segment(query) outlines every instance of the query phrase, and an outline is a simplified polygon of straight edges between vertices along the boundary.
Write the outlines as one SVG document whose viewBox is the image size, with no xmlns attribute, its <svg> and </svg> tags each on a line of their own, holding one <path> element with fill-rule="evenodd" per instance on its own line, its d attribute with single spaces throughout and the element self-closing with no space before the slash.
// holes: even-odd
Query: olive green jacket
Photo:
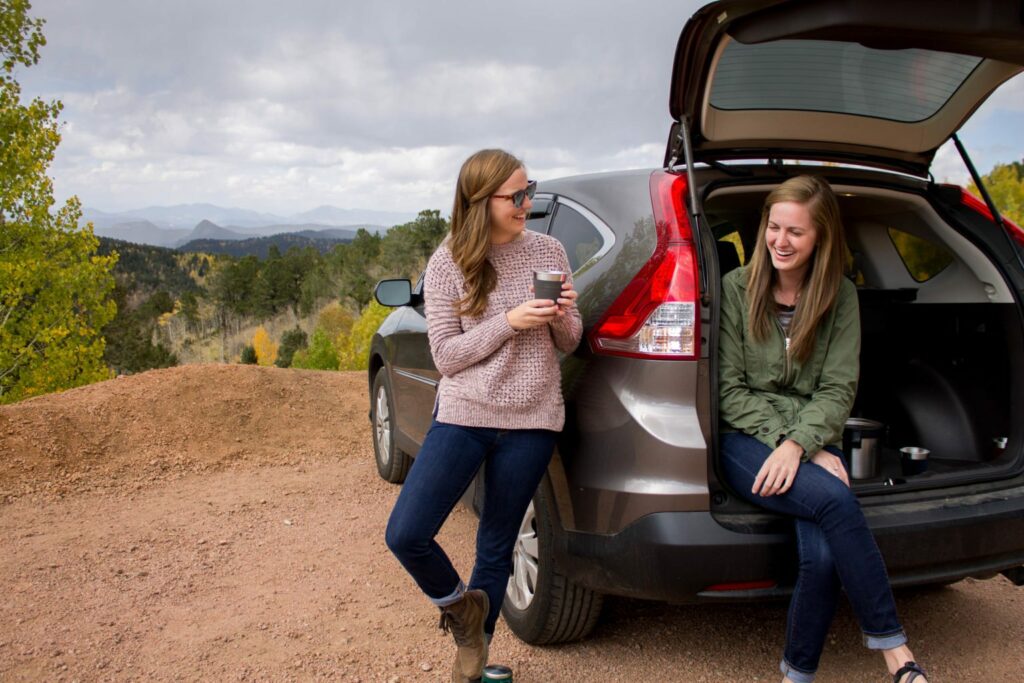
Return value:
<svg viewBox="0 0 1024 683">
<path fill-rule="evenodd" d="M 719 347 L 719 414 L 723 430 L 745 432 L 772 448 L 788 437 L 805 449 L 804 460 L 827 445 L 841 446 L 842 433 L 855 397 L 859 374 L 860 332 L 859 308 L 855 286 L 844 277 L 835 303 L 819 324 L 814 351 L 808 362 L 801 364 L 788 357 L 781 324 L 775 326 L 772 336 L 763 343 L 755 342 L 748 333 L 748 306 L 746 296 L 747 267 L 732 270 L 722 279 L 722 299 Z"/>
</svg>

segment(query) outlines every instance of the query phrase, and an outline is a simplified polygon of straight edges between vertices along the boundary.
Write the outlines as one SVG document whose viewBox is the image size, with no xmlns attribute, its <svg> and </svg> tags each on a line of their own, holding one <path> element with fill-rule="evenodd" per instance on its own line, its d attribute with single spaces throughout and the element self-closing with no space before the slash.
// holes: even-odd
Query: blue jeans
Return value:
<svg viewBox="0 0 1024 683">
<path fill-rule="evenodd" d="M 489 598 L 491 608 L 484 627 L 486 634 L 493 634 L 512 569 L 512 553 L 524 514 L 552 456 L 557 432 L 546 430 L 506 430 L 460 426 L 434 421 L 407 477 L 388 522 L 386 533 L 387 545 L 431 601 L 441 608 L 461 598 L 465 587 L 447 555 L 434 538 L 484 462 L 484 504 L 478 526 L 475 563 L 469 587 L 484 590 Z"/>
<path fill-rule="evenodd" d="M 773 450 L 747 434 L 735 432 L 721 435 L 720 444 L 722 473 L 730 487 L 743 498 L 762 508 L 794 518 L 799 559 L 798 576 L 789 608 L 785 649 L 781 669 L 794 683 L 810 683 L 813 679 L 836 606 L 841 582 L 864 634 L 865 645 L 872 649 L 887 649 L 899 646 L 907 640 L 897 617 L 895 604 L 882 557 L 868 527 L 856 496 L 840 479 L 814 463 L 801 463 L 791 488 L 784 494 L 762 497 L 751 492 L 755 476 Z M 830 452 L 841 457 L 839 450 L 828 446 Z"/>
</svg>

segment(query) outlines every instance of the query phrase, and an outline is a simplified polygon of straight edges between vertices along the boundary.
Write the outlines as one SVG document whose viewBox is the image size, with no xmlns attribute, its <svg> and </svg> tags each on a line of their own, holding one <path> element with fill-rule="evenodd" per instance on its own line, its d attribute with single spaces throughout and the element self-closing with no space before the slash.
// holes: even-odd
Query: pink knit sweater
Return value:
<svg viewBox="0 0 1024 683">
<path fill-rule="evenodd" d="M 461 317 L 453 306 L 463 295 L 464 278 L 445 242 L 434 252 L 427 266 L 424 289 L 429 342 L 435 364 L 442 376 L 438 392 L 437 421 L 475 427 L 561 430 L 564 423 L 564 406 L 559 365 L 555 350 L 570 354 L 579 343 L 583 325 L 575 306 L 549 324 L 517 332 L 508 323 L 505 313 L 531 298 L 532 271 L 538 269 L 570 271 L 564 247 L 552 237 L 527 230 L 511 243 L 491 246 L 488 256 L 497 273 L 497 287 L 489 294 L 487 310 L 479 318 Z"/>
</svg>

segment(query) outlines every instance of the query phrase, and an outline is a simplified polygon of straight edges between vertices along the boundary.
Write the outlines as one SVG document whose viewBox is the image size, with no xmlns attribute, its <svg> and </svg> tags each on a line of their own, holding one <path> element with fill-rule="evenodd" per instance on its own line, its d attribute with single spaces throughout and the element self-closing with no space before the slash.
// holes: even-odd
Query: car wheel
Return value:
<svg viewBox="0 0 1024 683">
<path fill-rule="evenodd" d="M 379 475 L 390 483 L 402 483 L 405 479 L 411 464 L 411 457 L 406 453 L 397 447 L 395 440 L 394 412 L 391 388 L 386 369 L 380 368 L 374 379 L 371 397 L 371 419 L 373 432 L 375 457 Z"/>
<path fill-rule="evenodd" d="M 599 617 L 603 601 L 602 595 L 581 586 L 557 571 L 554 565 L 554 500 L 546 479 L 540 486 L 525 514 L 513 552 L 513 567 L 501 613 L 514 634 L 524 642 L 535 645 L 553 644 L 583 639 L 591 632 Z"/>
</svg>

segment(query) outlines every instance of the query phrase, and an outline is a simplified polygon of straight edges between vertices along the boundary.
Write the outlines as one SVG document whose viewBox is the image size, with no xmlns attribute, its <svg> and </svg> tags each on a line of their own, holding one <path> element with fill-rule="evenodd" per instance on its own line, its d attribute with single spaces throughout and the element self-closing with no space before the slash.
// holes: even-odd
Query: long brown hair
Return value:
<svg viewBox="0 0 1024 683">
<path fill-rule="evenodd" d="M 780 202 L 796 202 L 806 207 L 816 230 L 816 244 L 800 292 L 790 330 L 790 354 L 802 363 L 810 357 L 814 349 L 817 326 L 835 302 L 843 276 L 846 248 L 843 228 L 836 198 L 828 182 L 816 176 L 800 175 L 789 179 L 774 189 L 767 197 L 763 208 L 755 246 L 748 270 L 747 294 L 749 315 L 749 332 L 755 340 L 762 341 L 768 338 L 775 323 L 776 313 L 772 289 L 777 279 L 777 274 L 769 256 L 765 237 L 771 206 Z"/>
<path fill-rule="evenodd" d="M 474 317 L 482 315 L 486 309 L 489 294 L 497 286 L 497 274 L 487 255 L 491 242 L 489 199 L 514 172 L 524 166 L 522 161 L 505 151 L 496 149 L 486 149 L 475 153 L 464 162 L 459 174 L 451 220 L 451 228 L 447 242 L 454 261 L 459 266 L 464 278 L 464 297 L 455 304 L 460 315 Z"/>
</svg>

